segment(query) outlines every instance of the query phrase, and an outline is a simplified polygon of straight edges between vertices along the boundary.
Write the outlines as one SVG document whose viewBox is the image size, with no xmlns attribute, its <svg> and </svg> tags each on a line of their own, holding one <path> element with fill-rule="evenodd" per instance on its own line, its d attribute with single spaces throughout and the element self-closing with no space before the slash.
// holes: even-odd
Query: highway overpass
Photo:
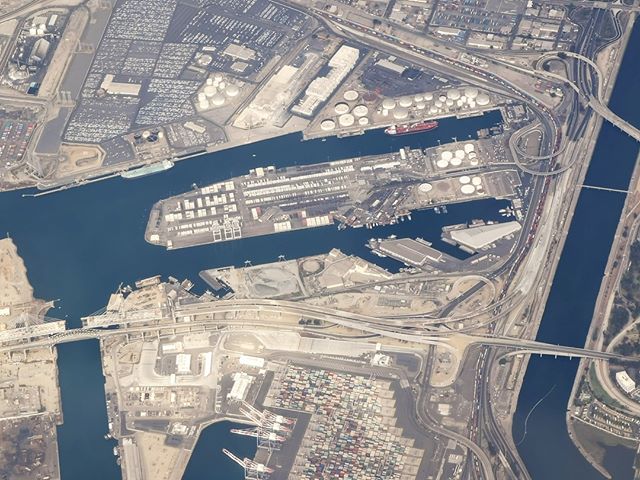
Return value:
<svg viewBox="0 0 640 480">
<path fill-rule="evenodd" d="M 640 358 L 623 356 L 618 354 L 509 337 L 474 335 L 452 331 L 426 332 L 415 319 L 398 320 L 373 317 L 304 303 L 262 299 L 258 300 L 224 300 L 178 306 L 174 308 L 139 310 L 126 313 L 118 312 L 108 312 L 83 318 L 86 327 L 69 330 L 34 340 L 26 338 L 21 341 L 0 346 L 0 351 L 20 350 L 37 347 L 52 347 L 58 344 L 133 333 L 173 334 L 191 329 L 278 328 L 301 328 L 289 319 L 279 321 L 272 315 L 317 320 L 372 334 L 416 344 L 441 346 L 454 351 L 464 350 L 473 345 L 495 346 L 514 350 L 509 354 L 521 353 L 625 361 L 640 361 Z M 254 320 L 237 316 L 243 312 L 256 314 Z M 267 319 L 259 319 L 260 313 L 268 313 L 272 316 Z"/>
</svg>

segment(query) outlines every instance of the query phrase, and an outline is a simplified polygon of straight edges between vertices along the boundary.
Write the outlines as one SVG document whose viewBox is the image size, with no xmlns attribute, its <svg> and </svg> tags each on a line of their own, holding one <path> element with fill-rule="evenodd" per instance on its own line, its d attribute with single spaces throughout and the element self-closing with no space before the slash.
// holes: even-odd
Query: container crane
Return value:
<svg viewBox="0 0 640 480">
<path fill-rule="evenodd" d="M 245 470 L 245 480 L 266 480 L 274 470 L 263 464 L 259 463 L 247 458 L 241 459 L 228 450 L 223 448 L 222 452 Z"/>
</svg>

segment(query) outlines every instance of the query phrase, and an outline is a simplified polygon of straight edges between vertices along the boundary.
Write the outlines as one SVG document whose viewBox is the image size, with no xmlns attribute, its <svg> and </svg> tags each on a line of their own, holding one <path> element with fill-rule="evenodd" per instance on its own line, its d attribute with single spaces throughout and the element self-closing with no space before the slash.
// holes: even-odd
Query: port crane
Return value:
<svg viewBox="0 0 640 480">
<path fill-rule="evenodd" d="M 259 426 L 248 429 L 231 429 L 231 433 L 256 438 L 257 446 L 259 448 L 265 448 L 269 450 L 278 450 L 280 446 L 287 438 L 263 427 Z"/>
<path fill-rule="evenodd" d="M 274 470 L 263 464 L 259 463 L 247 458 L 241 459 L 228 450 L 223 448 L 222 452 L 245 470 L 245 480 L 266 480 Z"/>
<path fill-rule="evenodd" d="M 276 423 L 284 425 L 294 425 L 295 421 L 296 420 L 276 414 L 267 410 L 261 411 L 245 401 L 242 402 L 241 412 L 246 416 L 252 420 L 255 418 L 259 420 L 255 423 L 261 423 L 265 422 Z"/>
</svg>

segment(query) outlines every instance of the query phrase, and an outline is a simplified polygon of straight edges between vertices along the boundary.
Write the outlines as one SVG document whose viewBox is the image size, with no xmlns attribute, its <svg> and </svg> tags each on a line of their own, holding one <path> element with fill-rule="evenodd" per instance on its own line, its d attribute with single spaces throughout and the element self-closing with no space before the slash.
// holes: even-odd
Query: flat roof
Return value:
<svg viewBox="0 0 640 480">
<path fill-rule="evenodd" d="M 442 257 L 442 253 L 428 245 L 424 240 L 405 239 L 393 239 L 383 240 L 379 245 L 379 249 L 383 252 L 404 262 L 412 265 L 421 266 L 429 259 L 438 262 Z"/>
<path fill-rule="evenodd" d="M 456 230 L 451 230 L 451 238 L 459 244 L 475 250 L 480 249 L 500 239 L 518 231 L 521 229 L 520 223 L 515 221 L 475 226 L 464 229 Z"/>
</svg>

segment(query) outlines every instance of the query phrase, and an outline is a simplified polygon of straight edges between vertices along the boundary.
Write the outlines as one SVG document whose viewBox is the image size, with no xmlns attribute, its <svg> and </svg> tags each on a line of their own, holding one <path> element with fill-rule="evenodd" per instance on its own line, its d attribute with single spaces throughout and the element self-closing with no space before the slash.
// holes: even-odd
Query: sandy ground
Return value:
<svg viewBox="0 0 640 480">
<path fill-rule="evenodd" d="M 141 458 L 143 469 L 143 478 L 158 480 L 166 480 L 170 478 L 179 458 L 181 450 L 176 448 L 164 445 L 165 435 L 142 432 L 137 432 L 135 436 Z"/>
<path fill-rule="evenodd" d="M 82 173 L 96 169 L 102 164 L 104 153 L 98 146 L 92 145 L 62 145 L 60 151 L 60 162 L 56 174 L 64 177 L 65 176 Z"/>
<path fill-rule="evenodd" d="M 0 307 L 13 305 L 27 303 L 33 300 L 33 290 L 27 279 L 26 270 L 24 263 L 17 253 L 17 248 L 10 238 L 0 239 Z"/>
</svg>

